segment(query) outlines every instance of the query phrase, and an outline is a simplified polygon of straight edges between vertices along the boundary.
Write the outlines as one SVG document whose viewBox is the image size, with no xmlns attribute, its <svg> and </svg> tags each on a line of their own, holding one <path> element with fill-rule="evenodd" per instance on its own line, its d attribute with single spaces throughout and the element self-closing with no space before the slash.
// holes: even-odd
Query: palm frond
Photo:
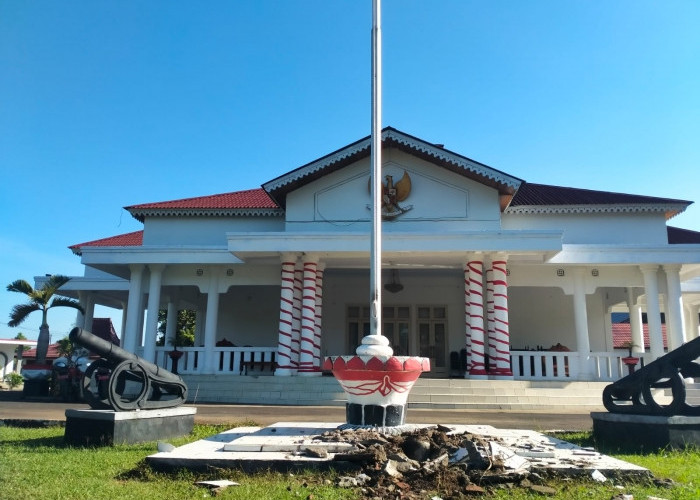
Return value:
<svg viewBox="0 0 700 500">
<path fill-rule="evenodd" d="M 70 278 L 66 276 L 62 275 L 51 275 L 41 288 L 41 290 L 45 292 L 48 300 L 58 289 L 70 280 Z"/>
<path fill-rule="evenodd" d="M 31 303 L 15 305 L 12 309 L 10 316 L 10 320 L 8 323 L 8 327 L 15 327 L 20 325 L 26 318 L 30 314 L 35 311 L 41 310 L 41 308 L 37 303 Z"/>
<path fill-rule="evenodd" d="M 82 313 L 84 313 L 84 309 L 79 303 L 79 302 L 73 299 L 64 297 L 57 296 L 52 299 L 51 304 L 48 308 L 59 307 L 70 307 L 78 310 Z"/>
<path fill-rule="evenodd" d="M 22 293 L 26 295 L 30 295 L 34 290 L 32 286 L 26 281 L 21 279 L 18 279 L 13 282 L 7 286 L 7 291 Z"/>
</svg>

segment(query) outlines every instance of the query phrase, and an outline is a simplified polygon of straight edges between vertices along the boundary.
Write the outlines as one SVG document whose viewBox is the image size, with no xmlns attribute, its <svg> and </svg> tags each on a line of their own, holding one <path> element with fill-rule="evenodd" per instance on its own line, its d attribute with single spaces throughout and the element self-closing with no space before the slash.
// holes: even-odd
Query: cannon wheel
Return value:
<svg viewBox="0 0 700 500">
<path fill-rule="evenodd" d="M 149 376 L 145 368 L 138 362 L 131 360 L 127 360 L 117 365 L 114 369 L 110 378 L 109 383 L 108 398 L 112 408 L 118 411 L 128 411 L 140 409 L 146 403 L 151 387 Z M 128 382 L 132 382 L 140 385 L 138 394 L 126 394 L 125 392 L 129 386 Z"/>
<path fill-rule="evenodd" d="M 656 378 L 657 377 L 648 378 L 643 382 L 642 393 L 645 404 L 650 408 L 652 414 L 667 415 L 682 414 L 682 411 L 685 406 L 686 391 L 684 382 L 681 373 L 677 372 L 668 377 Z M 672 400 L 669 404 L 661 404 L 655 400 L 651 389 L 667 389 L 671 388 Z"/>
<path fill-rule="evenodd" d="M 94 409 L 110 409 L 111 407 L 107 397 L 103 398 L 100 397 L 100 390 L 99 386 L 100 382 L 96 377 L 93 381 L 93 376 L 102 368 L 110 372 L 110 364 L 104 359 L 99 359 L 91 363 L 83 375 L 81 384 L 82 388 L 82 394 L 86 402 Z M 91 387 L 94 380 L 95 391 L 93 391 Z"/>
</svg>

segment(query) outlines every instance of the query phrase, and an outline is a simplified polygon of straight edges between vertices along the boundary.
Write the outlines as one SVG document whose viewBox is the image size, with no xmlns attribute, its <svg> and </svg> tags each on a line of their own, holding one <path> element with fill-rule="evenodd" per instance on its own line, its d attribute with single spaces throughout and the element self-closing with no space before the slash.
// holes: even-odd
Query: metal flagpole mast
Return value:
<svg viewBox="0 0 700 500">
<path fill-rule="evenodd" d="M 382 86 L 381 71 L 382 67 L 381 52 L 381 0 L 373 0 L 372 51 L 372 91 L 371 149 L 372 209 L 372 229 L 370 239 L 371 246 L 370 253 L 370 335 L 363 338 L 362 345 L 356 350 L 357 354 L 366 354 L 391 356 L 393 352 L 388 345 L 388 340 L 381 335 L 382 317 L 381 276 L 382 268 L 382 241 L 381 224 L 382 192 L 381 171 L 382 157 L 381 153 L 382 141 L 381 113 L 382 107 Z"/>
</svg>

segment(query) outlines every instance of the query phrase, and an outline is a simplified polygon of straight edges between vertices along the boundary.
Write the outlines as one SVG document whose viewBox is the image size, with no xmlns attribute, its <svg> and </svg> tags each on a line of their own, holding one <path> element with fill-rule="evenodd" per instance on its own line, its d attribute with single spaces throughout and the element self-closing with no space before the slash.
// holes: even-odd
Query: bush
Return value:
<svg viewBox="0 0 700 500">
<path fill-rule="evenodd" d="M 9 386 L 11 390 L 18 386 L 23 384 L 23 378 L 20 374 L 15 372 L 10 373 L 5 375 L 4 380 Z"/>
</svg>

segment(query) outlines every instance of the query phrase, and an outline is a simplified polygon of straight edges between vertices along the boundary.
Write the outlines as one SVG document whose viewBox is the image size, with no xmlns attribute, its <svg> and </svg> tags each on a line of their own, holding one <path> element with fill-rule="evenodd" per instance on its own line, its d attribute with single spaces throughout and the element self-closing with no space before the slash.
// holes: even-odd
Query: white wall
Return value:
<svg viewBox="0 0 700 500">
<path fill-rule="evenodd" d="M 551 229 L 564 231 L 563 238 L 563 243 L 580 243 L 619 244 L 636 245 L 640 244 L 653 245 L 667 245 L 667 233 L 664 214 L 646 214 L 642 213 L 626 214 L 602 213 L 604 214 L 545 214 L 535 215 L 513 214 L 504 214 L 502 220 L 502 226 L 504 230 L 544 230 Z"/>
<path fill-rule="evenodd" d="M 279 319 L 280 286 L 235 286 L 230 288 L 227 294 L 221 296 L 217 339 L 225 338 L 240 347 L 247 345 L 276 347 L 278 341 Z"/>
<path fill-rule="evenodd" d="M 498 230 L 500 226 L 499 198 L 496 190 L 395 149 L 388 149 L 383 158 L 383 175 L 392 175 L 394 184 L 401 180 L 405 171 L 410 176 L 412 188 L 409 197 L 398 204 L 404 208 L 413 208 L 384 226 L 384 231 L 449 231 Z M 369 189 L 370 160 L 366 158 L 337 172 L 329 174 L 290 193 L 287 197 L 287 231 L 321 230 L 326 231 L 356 231 L 369 229 L 371 200 Z"/>
<path fill-rule="evenodd" d="M 150 217 L 145 220 L 143 245 L 178 245 L 207 246 L 212 245 L 227 246 L 226 233 L 238 231 L 242 232 L 257 231 L 280 231 L 284 229 L 282 217 L 253 217 Z"/>
</svg>

